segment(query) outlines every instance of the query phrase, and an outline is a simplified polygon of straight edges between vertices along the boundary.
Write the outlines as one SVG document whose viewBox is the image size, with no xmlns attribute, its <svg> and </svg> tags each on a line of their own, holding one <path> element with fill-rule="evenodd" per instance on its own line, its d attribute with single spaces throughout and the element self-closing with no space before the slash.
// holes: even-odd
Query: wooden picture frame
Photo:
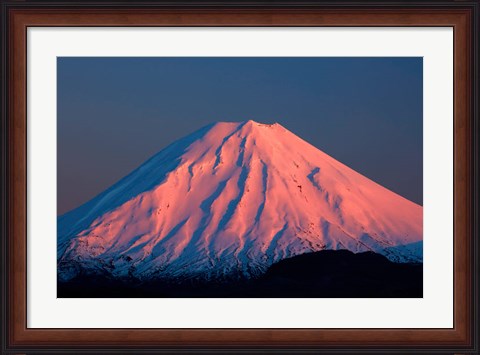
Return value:
<svg viewBox="0 0 480 355">
<path fill-rule="evenodd" d="M 156 1 L 139 3 L 102 1 L 94 2 L 76 2 L 1 1 L 2 63 L 2 220 L 1 224 L 2 278 L 2 353 L 99 353 L 106 352 L 156 353 L 192 350 L 215 351 L 244 349 L 250 351 L 271 349 L 274 353 L 283 351 L 353 353 L 360 351 L 372 353 L 385 353 L 398 351 L 429 352 L 447 351 L 465 353 L 479 352 L 478 333 L 479 310 L 478 297 L 478 216 L 478 152 L 478 83 L 479 5 L 477 1 L 411 2 L 298 2 L 176 2 Z M 26 230 L 27 199 L 26 180 L 27 141 L 26 132 L 26 65 L 27 61 L 26 32 L 29 26 L 450 26 L 454 28 L 454 327 L 450 329 L 31 329 L 26 326 L 27 304 L 26 291 Z"/>
</svg>

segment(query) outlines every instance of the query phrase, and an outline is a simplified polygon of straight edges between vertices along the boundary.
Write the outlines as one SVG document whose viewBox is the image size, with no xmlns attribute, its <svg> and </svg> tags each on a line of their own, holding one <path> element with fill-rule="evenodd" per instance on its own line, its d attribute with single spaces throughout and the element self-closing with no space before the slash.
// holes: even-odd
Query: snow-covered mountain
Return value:
<svg viewBox="0 0 480 355">
<path fill-rule="evenodd" d="M 212 279 L 244 276 L 249 277 L 261 274 L 274 262 L 299 254 L 326 249 L 347 249 L 354 252 L 373 251 L 387 256 L 390 260 L 404 262 L 422 262 L 422 207 L 377 184 L 327 155 L 278 124 L 269 125 L 248 121 L 219 123 L 207 126 L 168 146 L 110 188 L 82 206 L 58 218 L 58 270 L 61 281 L 71 279 L 81 272 L 107 274 L 115 277 L 160 278 L 193 278 Z"/>
</svg>

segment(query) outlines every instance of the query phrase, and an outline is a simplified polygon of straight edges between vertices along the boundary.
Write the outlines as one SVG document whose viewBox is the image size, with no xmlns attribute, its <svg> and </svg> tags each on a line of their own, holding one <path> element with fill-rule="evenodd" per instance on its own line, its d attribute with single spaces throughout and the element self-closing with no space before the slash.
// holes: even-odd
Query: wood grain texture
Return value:
<svg viewBox="0 0 480 355">
<path fill-rule="evenodd" d="M 239 8 L 206 7 L 202 8 L 125 8 L 120 6 L 84 7 L 78 4 L 70 8 L 57 6 L 41 7 L 29 6 L 14 6 L 4 7 L 8 33 L 8 42 L 6 62 L 8 75 L 7 111 L 5 112 L 7 149 L 5 157 L 7 165 L 5 188 L 7 192 L 5 257 L 7 262 L 5 278 L 8 282 L 5 294 L 6 320 L 5 349 L 78 349 L 107 349 L 140 347 L 144 350 L 176 347 L 189 348 L 290 348 L 343 349 L 347 352 L 353 348 L 384 352 L 394 348 L 426 349 L 459 349 L 468 352 L 479 348 L 474 328 L 478 322 L 478 314 L 474 314 L 474 276 L 474 254 L 471 247 L 479 247 L 474 242 L 474 231 L 473 159 L 476 153 L 473 149 L 474 102 L 479 101 L 472 96 L 479 77 L 472 79 L 473 51 L 479 47 L 472 42 L 474 28 L 478 27 L 478 6 L 429 6 L 410 8 L 323 8 L 313 5 L 308 8 L 261 7 Z M 454 329 L 192 329 L 29 329 L 26 325 L 27 306 L 26 289 L 26 215 L 27 211 L 26 192 L 26 144 L 26 29 L 30 26 L 452 26 L 454 30 L 454 277 Z"/>
</svg>

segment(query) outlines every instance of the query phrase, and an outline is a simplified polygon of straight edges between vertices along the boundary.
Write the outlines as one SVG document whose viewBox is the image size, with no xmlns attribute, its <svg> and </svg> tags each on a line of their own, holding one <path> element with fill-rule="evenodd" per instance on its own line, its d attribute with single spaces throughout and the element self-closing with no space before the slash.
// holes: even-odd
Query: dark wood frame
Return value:
<svg viewBox="0 0 480 355">
<path fill-rule="evenodd" d="M 410 350 L 416 353 L 448 352 L 479 353 L 478 252 L 479 247 L 478 172 L 478 100 L 479 87 L 478 66 L 479 1 L 407 2 L 297 2 L 197 2 L 193 3 L 157 1 L 143 3 L 125 2 L 62 2 L 28 1 L 2 1 L 1 8 L 2 74 L 1 100 L 2 116 L 1 183 L 2 191 L 1 206 L 2 298 L 1 303 L 2 353 L 98 353 L 105 352 L 159 353 L 195 349 L 210 352 L 228 349 L 270 350 L 274 353 L 285 351 L 305 352 L 382 353 Z M 144 26 L 156 26 L 443 26 L 452 26 L 454 30 L 454 275 L 454 329 L 235 329 L 30 329 L 26 327 L 26 58 L 26 29 L 30 26 Z"/>
</svg>

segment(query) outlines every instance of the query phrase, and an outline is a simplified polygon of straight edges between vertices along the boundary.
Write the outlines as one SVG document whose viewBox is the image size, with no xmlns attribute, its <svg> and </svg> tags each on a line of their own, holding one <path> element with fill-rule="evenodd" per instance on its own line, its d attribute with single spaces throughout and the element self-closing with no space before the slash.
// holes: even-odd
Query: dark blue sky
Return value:
<svg viewBox="0 0 480 355">
<path fill-rule="evenodd" d="M 61 58 L 57 58 L 58 72 L 58 213 L 62 214 L 82 204 L 114 183 L 171 142 L 209 123 L 216 121 L 242 121 L 250 119 L 265 123 L 277 122 L 333 157 L 384 186 L 417 203 L 422 204 L 422 167 L 423 105 L 422 90 L 423 58 Z"/>
</svg>

